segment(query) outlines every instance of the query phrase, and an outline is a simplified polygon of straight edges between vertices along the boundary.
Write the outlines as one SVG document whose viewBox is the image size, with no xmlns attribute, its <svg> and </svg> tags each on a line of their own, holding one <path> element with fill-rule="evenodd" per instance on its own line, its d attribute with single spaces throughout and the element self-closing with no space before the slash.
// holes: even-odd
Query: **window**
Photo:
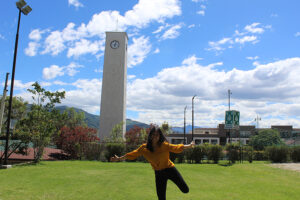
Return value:
<svg viewBox="0 0 300 200">
<path fill-rule="evenodd" d="M 203 139 L 203 143 L 209 143 L 209 139 Z"/>
<path fill-rule="evenodd" d="M 196 145 L 201 144 L 201 139 L 196 139 L 195 142 Z"/>
<path fill-rule="evenodd" d="M 172 139 L 171 142 L 173 144 L 183 144 L 184 143 L 184 139 Z"/>
<path fill-rule="evenodd" d="M 218 140 L 216 139 L 212 139 L 211 142 L 211 144 L 218 144 Z"/>
<path fill-rule="evenodd" d="M 205 131 L 205 134 L 209 134 L 209 131 Z"/>
</svg>

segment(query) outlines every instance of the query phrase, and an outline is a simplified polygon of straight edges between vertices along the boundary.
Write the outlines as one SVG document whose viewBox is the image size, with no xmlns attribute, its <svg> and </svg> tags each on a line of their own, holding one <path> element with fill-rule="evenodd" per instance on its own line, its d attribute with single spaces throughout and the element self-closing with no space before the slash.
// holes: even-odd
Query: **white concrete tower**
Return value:
<svg viewBox="0 0 300 200">
<path fill-rule="evenodd" d="M 111 131 L 114 126 L 122 122 L 123 122 L 123 138 L 126 130 L 126 94 L 127 72 L 127 47 L 128 37 L 126 32 L 106 32 L 106 39 L 104 61 L 103 73 L 102 86 L 101 103 L 100 114 L 100 123 L 99 136 L 101 141 L 110 134 Z"/>
</svg>

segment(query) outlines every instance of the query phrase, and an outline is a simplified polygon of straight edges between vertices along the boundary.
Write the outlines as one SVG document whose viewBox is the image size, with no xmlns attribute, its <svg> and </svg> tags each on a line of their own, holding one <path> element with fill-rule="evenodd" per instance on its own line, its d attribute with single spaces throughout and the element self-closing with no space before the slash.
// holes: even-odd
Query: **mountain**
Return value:
<svg viewBox="0 0 300 200">
<path fill-rule="evenodd" d="M 184 127 L 171 127 L 172 131 L 175 133 L 184 133 Z M 192 131 L 192 125 L 187 125 L 186 128 L 186 133 L 188 133 Z M 194 130 L 196 128 L 202 128 L 198 126 L 194 126 Z"/>
<path fill-rule="evenodd" d="M 83 112 L 85 116 L 85 121 L 88 126 L 92 128 L 99 129 L 100 116 L 98 115 L 91 114 L 81 109 L 76 108 L 72 107 L 74 108 L 76 112 Z M 141 122 L 135 121 L 130 119 L 126 119 L 126 129 L 127 131 L 134 127 L 136 125 L 140 127 L 147 128 L 149 127 L 149 125 Z M 67 108 L 71 108 L 70 107 L 64 106 L 57 106 L 56 109 L 60 110 L 62 112 L 66 110 Z"/>
</svg>

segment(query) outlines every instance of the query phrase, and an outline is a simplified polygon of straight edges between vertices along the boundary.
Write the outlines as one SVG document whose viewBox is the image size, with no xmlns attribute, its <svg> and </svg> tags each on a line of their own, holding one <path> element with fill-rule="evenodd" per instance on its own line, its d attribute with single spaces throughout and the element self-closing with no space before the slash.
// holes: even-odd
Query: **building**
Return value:
<svg viewBox="0 0 300 200">
<path fill-rule="evenodd" d="M 261 129 L 256 129 L 254 125 L 242 125 L 237 129 L 225 129 L 225 124 L 219 124 L 217 128 L 194 128 L 194 136 L 193 141 L 194 139 L 196 145 L 198 144 L 202 144 L 206 143 L 213 144 L 225 145 L 228 143 L 241 141 L 241 144 L 247 145 L 251 136 L 257 134 Z M 300 129 L 293 129 L 293 127 L 289 125 L 284 126 L 276 125 L 272 125 L 271 128 L 279 131 L 281 138 L 288 144 L 300 144 Z M 168 141 L 173 144 L 179 144 L 184 143 L 184 140 L 188 145 L 192 140 L 192 135 L 191 131 L 187 134 L 177 133 L 169 134 L 167 137 Z M 185 141 L 184 138 L 185 137 Z"/>
</svg>

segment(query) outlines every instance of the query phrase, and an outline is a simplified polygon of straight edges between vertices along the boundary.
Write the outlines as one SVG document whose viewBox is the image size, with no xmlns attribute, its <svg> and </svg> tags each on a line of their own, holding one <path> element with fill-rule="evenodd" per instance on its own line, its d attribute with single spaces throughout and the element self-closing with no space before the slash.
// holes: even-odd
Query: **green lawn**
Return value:
<svg viewBox="0 0 300 200">
<path fill-rule="evenodd" d="M 154 179 L 154 173 L 149 164 L 145 163 L 110 163 L 82 161 L 60 161 L 58 162 L 43 162 L 37 165 L 20 166 L 5 170 L 0 170 L 0 200 L 26 200 L 49 199 L 53 200 L 58 199 L 64 200 L 68 199 L 72 200 L 77 199 L 128 200 L 152 200 L 156 199 L 156 195 Z M 179 170 L 190 188 L 190 192 L 186 194 L 181 193 L 179 189 L 170 181 L 168 182 L 167 199 L 178 200 L 187 199 L 198 200 L 247 200 L 283 200 L 288 199 L 293 200 L 300 199 L 300 173 L 297 172 L 273 168 L 263 163 L 257 163 L 247 164 L 237 164 L 230 166 L 224 166 L 212 164 L 176 164 L 177 169 Z"/>
</svg>

